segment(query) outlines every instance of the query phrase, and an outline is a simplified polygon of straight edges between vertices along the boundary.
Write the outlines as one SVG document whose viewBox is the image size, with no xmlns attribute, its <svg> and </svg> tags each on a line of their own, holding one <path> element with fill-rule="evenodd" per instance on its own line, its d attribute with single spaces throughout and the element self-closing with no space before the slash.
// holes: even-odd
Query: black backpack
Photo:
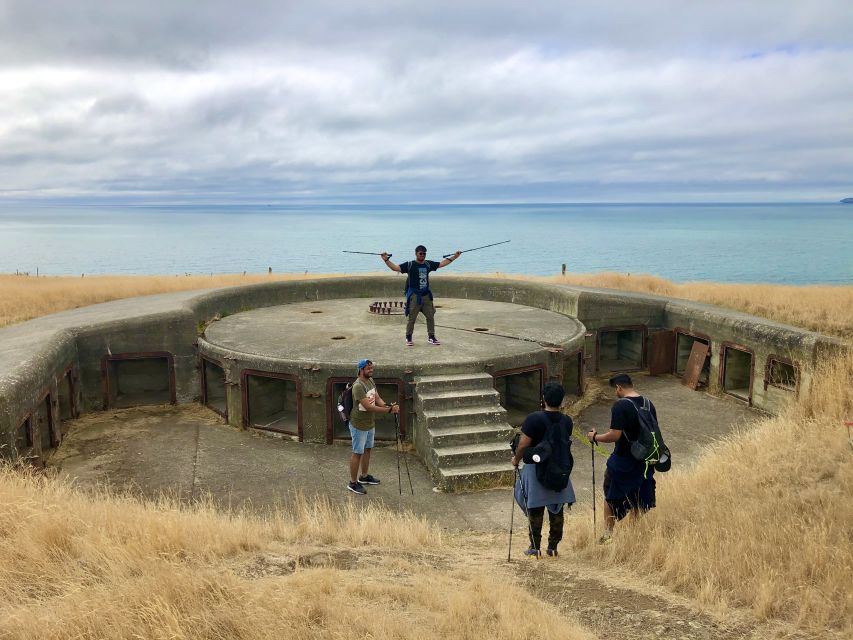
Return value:
<svg viewBox="0 0 853 640">
<path fill-rule="evenodd" d="M 340 418 L 344 424 L 348 424 L 354 404 L 352 392 L 353 383 L 348 383 L 345 388 L 338 397 L 337 407 Z"/>
<path fill-rule="evenodd" d="M 570 418 L 562 414 L 557 422 L 552 422 L 545 412 L 540 412 L 541 418 L 547 422 L 546 431 L 541 442 L 534 447 L 528 448 L 524 453 L 524 459 L 526 463 L 534 462 L 533 456 L 538 455 L 540 460 L 536 464 L 536 472 L 537 480 L 545 487 L 554 491 L 561 491 L 567 487 L 573 466 L 573 457 L 571 451 L 571 441 L 569 435 L 571 431 Z"/>
<path fill-rule="evenodd" d="M 665 443 L 657 421 L 651 410 L 650 400 L 644 397 L 642 407 L 638 407 L 632 400 L 625 398 L 637 411 L 639 427 L 638 439 L 631 441 L 626 432 L 623 432 L 630 445 L 631 454 L 633 458 L 645 464 L 644 477 L 648 474 L 648 467 L 652 466 L 656 471 L 665 472 L 671 468 L 671 457 L 670 452 Z"/>
</svg>

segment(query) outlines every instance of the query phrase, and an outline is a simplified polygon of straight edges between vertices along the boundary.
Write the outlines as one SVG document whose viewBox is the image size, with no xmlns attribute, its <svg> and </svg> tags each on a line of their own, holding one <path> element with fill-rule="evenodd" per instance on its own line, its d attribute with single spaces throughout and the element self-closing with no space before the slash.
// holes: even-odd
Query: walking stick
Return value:
<svg viewBox="0 0 853 640">
<path fill-rule="evenodd" d="M 344 250 L 341 252 L 353 254 L 370 255 L 377 255 L 381 256 L 383 254 L 379 252 L 370 252 L 356 251 Z M 389 259 L 393 254 L 388 254 Z"/>
<path fill-rule="evenodd" d="M 398 440 L 398 480 L 399 478 L 399 453 L 402 449 L 403 444 L 402 441 L 402 436 L 399 427 L 399 419 L 398 414 L 394 414 L 395 418 L 396 433 Z M 407 457 L 404 453 L 403 458 L 404 465 L 406 469 L 408 481 L 409 482 L 411 494 L 414 495 L 413 487 Z"/>
<path fill-rule="evenodd" d="M 505 241 L 503 241 L 482 246 L 465 250 L 459 252 L 464 253 L 478 250 L 495 246 L 502 244 L 509 243 L 510 239 Z M 455 254 L 451 254 L 443 255 L 442 258 L 450 258 Z"/>
<path fill-rule="evenodd" d="M 596 507 L 595 488 L 596 484 L 595 479 L 595 444 L 591 443 L 590 447 L 591 451 L 592 463 L 592 495 L 593 517 L 593 538 L 595 537 L 596 527 Z"/>
<path fill-rule="evenodd" d="M 399 425 L 396 413 L 395 415 L 395 440 L 397 456 L 398 483 L 399 495 L 402 496 L 401 472 L 400 465 L 400 456 L 401 450 L 400 446 Z"/>
<path fill-rule="evenodd" d="M 509 541 L 507 562 L 511 562 L 512 537 L 513 535 L 514 513 L 515 509 L 515 494 L 514 492 L 515 488 L 514 485 L 511 491 L 511 514 L 509 536 Z M 518 469 L 516 466 L 515 470 L 516 474 L 515 478 L 517 482 L 518 476 Z"/>
</svg>

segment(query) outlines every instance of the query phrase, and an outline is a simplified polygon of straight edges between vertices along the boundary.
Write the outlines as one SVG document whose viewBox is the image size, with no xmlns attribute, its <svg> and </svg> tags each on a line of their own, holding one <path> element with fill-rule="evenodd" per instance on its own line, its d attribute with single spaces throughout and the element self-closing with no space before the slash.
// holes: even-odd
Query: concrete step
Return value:
<svg viewBox="0 0 853 640">
<path fill-rule="evenodd" d="M 433 448 L 431 453 L 436 467 L 443 469 L 503 462 L 508 462 L 512 454 L 508 443 L 493 442 L 489 443 L 479 443 Z"/>
<path fill-rule="evenodd" d="M 451 390 L 419 392 L 417 396 L 417 403 L 421 411 L 429 411 L 433 409 L 444 409 L 474 407 L 494 407 L 499 404 L 500 396 L 496 389 L 490 387 L 485 389 L 455 389 Z"/>
<path fill-rule="evenodd" d="M 418 394 L 441 391 L 486 388 L 494 388 L 494 379 L 489 373 L 466 373 L 464 374 L 455 374 L 424 376 L 419 376 L 414 379 Z"/>
<path fill-rule="evenodd" d="M 497 486 L 511 486 L 514 480 L 514 469 L 510 463 L 491 463 L 449 468 L 439 468 L 437 475 L 437 480 L 441 488 L 446 491 L 457 491 L 482 489 Z"/>
<path fill-rule="evenodd" d="M 509 442 L 513 434 L 513 428 L 507 423 L 499 423 L 492 425 L 466 425 L 454 427 L 428 429 L 428 434 L 430 445 L 436 447 L 453 446 L 486 442 Z"/>
<path fill-rule="evenodd" d="M 419 416 L 426 428 L 431 431 L 438 428 L 446 428 L 462 426 L 483 425 L 493 425 L 507 422 L 505 409 L 499 406 L 491 408 L 476 407 L 468 408 L 435 409 L 421 412 Z"/>
</svg>

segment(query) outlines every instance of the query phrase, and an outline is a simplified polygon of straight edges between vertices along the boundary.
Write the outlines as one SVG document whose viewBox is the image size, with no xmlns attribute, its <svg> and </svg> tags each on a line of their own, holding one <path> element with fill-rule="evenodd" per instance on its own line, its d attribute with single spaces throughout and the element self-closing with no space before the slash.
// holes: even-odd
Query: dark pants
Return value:
<svg viewBox="0 0 853 640">
<path fill-rule="evenodd" d="M 422 312 L 426 319 L 428 336 L 435 336 L 435 324 L 434 320 L 435 310 L 432 300 L 426 295 L 422 296 L 422 305 L 417 304 L 417 295 L 412 294 L 409 299 L 409 313 L 406 331 L 407 337 L 412 335 L 418 314 Z"/>
<path fill-rule="evenodd" d="M 541 535 L 546 507 L 528 508 L 530 528 L 529 535 L 532 548 L 537 549 L 541 549 Z M 556 549 L 558 544 L 562 539 L 563 534 L 564 516 L 563 506 L 561 506 L 559 511 L 555 514 L 548 510 L 549 522 L 548 548 Z"/>
</svg>

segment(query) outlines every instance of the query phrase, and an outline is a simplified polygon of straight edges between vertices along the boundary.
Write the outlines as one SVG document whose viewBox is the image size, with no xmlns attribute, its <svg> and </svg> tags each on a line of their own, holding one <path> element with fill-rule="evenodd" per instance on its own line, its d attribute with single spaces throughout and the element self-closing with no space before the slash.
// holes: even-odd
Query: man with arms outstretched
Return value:
<svg viewBox="0 0 853 640">
<path fill-rule="evenodd" d="M 449 258 L 445 258 L 440 262 L 426 260 L 427 248 L 421 244 L 415 248 L 416 259 L 399 265 L 390 260 L 390 256 L 386 251 L 380 255 L 386 264 L 391 270 L 408 275 L 405 297 L 406 301 L 405 312 L 408 317 L 406 332 L 406 346 L 413 346 L 413 331 L 418 314 L 422 312 L 426 318 L 429 344 L 434 345 L 441 345 L 435 334 L 433 295 L 429 287 L 429 273 L 443 267 L 447 266 L 461 255 L 461 251 L 457 251 Z"/>
</svg>

